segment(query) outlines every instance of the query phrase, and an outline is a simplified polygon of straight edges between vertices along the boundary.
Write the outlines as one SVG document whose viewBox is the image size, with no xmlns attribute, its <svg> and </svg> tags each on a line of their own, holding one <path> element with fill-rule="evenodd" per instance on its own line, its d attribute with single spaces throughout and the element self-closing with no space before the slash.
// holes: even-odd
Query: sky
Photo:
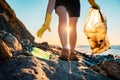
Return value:
<svg viewBox="0 0 120 80">
<path fill-rule="evenodd" d="M 48 0 L 6 0 L 11 7 L 14 11 L 16 15 L 26 27 L 31 34 L 35 37 L 35 41 L 39 43 L 44 42 L 48 42 L 48 44 L 55 45 L 61 45 L 60 40 L 58 34 L 58 17 L 54 10 L 52 14 L 52 19 L 51 24 L 50 26 L 52 31 L 51 32 L 47 31 L 44 34 L 42 38 L 38 38 L 36 34 L 38 30 L 42 25 L 44 22 L 46 10 L 48 2 Z M 97 4 L 99 4 L 100 7 L 102 12 L 107 16 L 107 34 L 111 45 L 120 45 L 120 12 L 120 0 L 95 0 Z M 88 14 L 88 12 L 91 6 L 90 5 L 88 2 L 88 0 L 80 0 L 81 4 L 81 11 L 80 15 L 81 15 L 78 21 L 77 26 L 77 41 L 76 45 L 89 45 L 88 41 L 85 34 L 84 33 L 84 26 L 86 18 Z"/>
</svg>

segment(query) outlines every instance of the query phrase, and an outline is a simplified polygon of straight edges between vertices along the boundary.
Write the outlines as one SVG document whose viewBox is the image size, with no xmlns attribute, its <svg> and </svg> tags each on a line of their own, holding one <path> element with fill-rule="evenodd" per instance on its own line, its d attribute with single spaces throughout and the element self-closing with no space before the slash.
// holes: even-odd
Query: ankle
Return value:
<svg viewBox="0 0 120 80">
<path fill-rule="evenodd" d="M 64 47 L 61 51 L 61 54 L 64 55 L 69 55 L 69 50 L 65 48 Z"/>
</svg>

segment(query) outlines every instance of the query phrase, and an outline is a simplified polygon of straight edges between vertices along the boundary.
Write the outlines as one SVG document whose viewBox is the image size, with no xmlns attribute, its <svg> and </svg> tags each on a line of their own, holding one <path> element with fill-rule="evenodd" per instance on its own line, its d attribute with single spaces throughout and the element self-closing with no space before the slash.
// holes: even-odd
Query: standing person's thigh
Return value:
<svg viewBox="0 0 120 80">
<path fill-rule="evenodd" d="M 66 8 L 63 6 L 58 6 L 56 9 L 56 13 L 60 16 L 58 17 L 66 18 L 67 12 Z"/>
<path fill-rule="evenodd" d="M 56 13 L 60 16 L 66 16 L 66 15 L 67 9 L 66 11 L 67 4 L 67 0 L 56 0 L 55 7 Z"/>
</svg>

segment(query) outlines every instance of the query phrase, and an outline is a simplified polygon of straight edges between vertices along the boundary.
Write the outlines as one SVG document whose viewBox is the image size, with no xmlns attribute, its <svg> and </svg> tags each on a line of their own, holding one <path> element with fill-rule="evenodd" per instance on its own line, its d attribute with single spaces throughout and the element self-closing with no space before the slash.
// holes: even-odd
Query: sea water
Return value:
<svg viewBox="0 0 120 80">
<path fill-rule="evenodd" d="M 97 54 L 98 55 L 108 55 L 109 54 L 116 55 L 120 56 L 120 45 L 112 45 L 110 49 L 101 53 Z M 91 54 L 91 51 L 90 46 L 77 46 L 76 50 L 83 53 L 90 54 Z"/>
</svg>

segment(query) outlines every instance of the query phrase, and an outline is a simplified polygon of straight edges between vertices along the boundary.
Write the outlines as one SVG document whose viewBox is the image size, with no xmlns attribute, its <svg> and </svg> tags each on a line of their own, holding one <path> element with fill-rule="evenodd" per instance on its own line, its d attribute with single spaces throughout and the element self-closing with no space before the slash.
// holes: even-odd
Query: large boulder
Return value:
<svg viewBox="0 0 120 80">
<path fill-rule="evenodd" d="M 14 12 L 6 2 L 5 0 L 0 0 L 0 31 L 3 30 L 10 33 L 16 37 L 16 38 L 20 40 L 21 39 L 29 39 L 31 43 L 32 42 L 34 41 L 34 38 L 31 34 L 26 28 L 22 22 L 17 18 Z"/>
<path fill-rule="evenodd" d="M 12 56 L 12 54 L 10 50 L 6 44 L 5 42 L 0 39 L 0 59 L 10 59 Z"/>
<path fill-rule="evenodd" d="M 114 61 L 109 61 L 102 63 L 100 67 L 101 67 L 101 69 L 105 71 L 109 77 L 113 77 L 112 78 L 120 80 L 120 62 Z"/>
<path fill-rule="evenodd" d="M 113 60 L 109 60 L 111 61 L 106 61 L 99 65 L 95 65 L 91 67 L 91 68 L 99 73 L 109 77 L 115 80 L 120 80 L 120 59 L 119 61 Z"/>
<path fill-rule="evenodd" d="M 22 56 L 20 56 L 17 58 L 9 60 L 9 62 L 5 61 L 4 62 L 6 64 L 2 64 L 4 63 L 2 62 L 0 62 L 0 69 L 1 67 L 0 72 L 0 80 L 49 80 L 46 75 L 42 68 L 42 64 L 44 63 L 40 61 L 33 57 L 27 57 L 20 55 Z"/>
<path fill-rule="evenodd" d="M 17 38 L 10 33 L 8 33 L 4 31 L 0 31 L 0 36 L 2 39 L 7 45 L 10 49 L 12 51 L 22 50 L 22 45 L 21 44 L 17 39 Z"/>
</svg>

